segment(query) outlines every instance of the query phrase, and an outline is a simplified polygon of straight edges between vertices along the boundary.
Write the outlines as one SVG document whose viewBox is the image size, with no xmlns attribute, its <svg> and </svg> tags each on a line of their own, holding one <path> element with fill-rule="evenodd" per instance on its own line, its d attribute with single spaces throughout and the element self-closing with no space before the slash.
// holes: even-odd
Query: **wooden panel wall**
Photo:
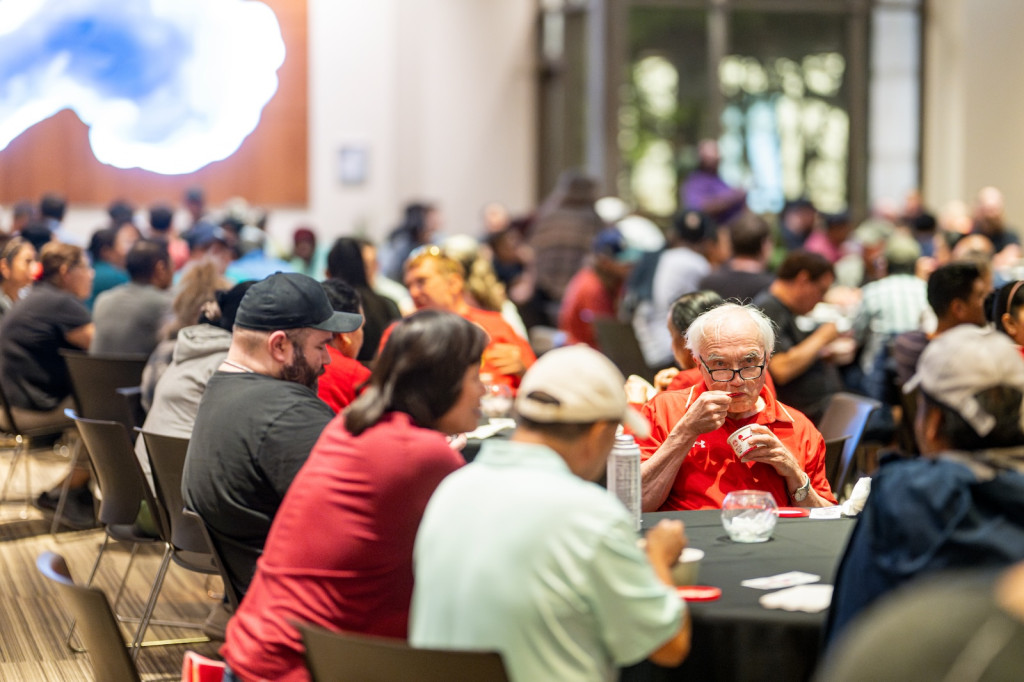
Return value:
<svg viewBox="0 0 1024 682">
<path fill-rule="evenodd" d="M 242 196 L 254 204 L 266 206 L 304 206 L 308 200 L 308 109 L 307 0 L 263 0 L 277 15 L 286 48 L 285 61 L 278 71 L 279 89 L 265 107 L 259 124 L 232 156 L 186 175 L 162 175 L 138 169 L 124 170 L 101 164 L 93 155 L 88 143 L 87 128 L 71 110 L 65 110 L 26 131 L 0 152 L 0 204 L 25 199 L 36 201 L 44 192 L 54 191 L 67 196 L 70 205 L 106 206 L 114 198 L 124 198 L 141 207 L 158 200 L 178 205 L 186 188 L 200 185 L 206 192 L 208 203 L 217 204 L 232 196 Z"/>
</svg>

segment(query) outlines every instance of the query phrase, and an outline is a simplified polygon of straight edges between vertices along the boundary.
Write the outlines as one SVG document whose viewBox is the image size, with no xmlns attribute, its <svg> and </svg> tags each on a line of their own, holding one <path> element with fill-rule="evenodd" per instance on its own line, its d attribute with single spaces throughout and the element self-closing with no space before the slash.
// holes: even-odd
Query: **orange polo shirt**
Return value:
<svg viewBox="0 0 1024 682">
<path fill-rule="evenodd" d="M 757 462 L 740 462 L 726 440 L 739 427 L 749 424 L 763 425 L 770 429 L 791 452 L 810 479 L 811 485 L 819 495 L 832 503 L 836 502 L 825 475 L 825 441 L 814 426 L 802 413 L 777 401 L 771 391 L 764 387 L 760 395 L 765 407 L 753 416 L 740 420 L 727 418 L 723 426 L 698 438 L 683 461 L 669 494 L 658 511 L 720 508 L 726 494 L 735 490 L 751 489 L 771 492 L 779 506 L 792 505 L 786 480 L 768 464 Z M 637 438 L 643 460 L 648 459 L 664 441 L 677 422 L 706 387 L 702 383 L 688 389 L 661 392 L 640 410 L 651 426 L 651 435 L 645 439 Z"/>
<path fill-rule="evenodd" d="M 461 317 L 483 329 L 489 338 L 488 346 L 484 349 L 480 373 L 491 374 L 494 381 L 507 384 L 514 390 L 518 388 L 521 376 L 503 374 L 498 371 L 488 357 L 488 351 L 493 345 L 501 343 L 514 345 L 519 348 L 524 366 L 528 369 L 536 360 L 536 356 L 528 342 L 519 335 L 504 319 L 500 313 L 470 307 Z M 382 336 L 378 352 L 384 347 L 395 325 L 402 322 L 398 321 L 389 326 Z"/>
</svg>

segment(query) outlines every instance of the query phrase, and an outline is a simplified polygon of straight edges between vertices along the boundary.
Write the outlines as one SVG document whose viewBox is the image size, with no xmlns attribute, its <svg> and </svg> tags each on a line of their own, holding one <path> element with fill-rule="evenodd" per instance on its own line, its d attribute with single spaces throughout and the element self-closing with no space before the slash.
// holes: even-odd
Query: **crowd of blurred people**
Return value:
<svg viewBox="0 0 1024 682">
<path fill-rule="evenodd" d="M 744 194 L 719 178 L 717 147 L 710 141 L 700 145 L 700 165 L 680 187 L 680 210 L 662 225 L 614 197 L 599 197 L 594 179 L 570 170 L 537 209 L 515 216 L 497 202 L 484 205 L 478 225 L 448 226 L 436 203 L 409 202 L 397 226 L 378 242 L 358 234 L 327 239 L 312 225 L 296 225 L 290 244 L 279 244 L 267 231 L 268 213 L 236 198 L 211 211 L 200 189 L 188 190 L 180 208 L 158 203 L 143 211 L 121 198 L 109 204 L 108 221 L 82 242 L 63 225 L 67 202 L 55 194 L 14 205 L 9 233 L 0 236 L 0 387 L 18 421 L 59 424 L 74 399 L 61 349 L 149 358 L 141 387 L 147 430 L 192 439 L 183 493 L 226 548 L 234 591 L 255 593 L 227 631 L 229 661 L 236 673 L 302 678 L 293 633 L 268 643 L 264 633 L 292 616 L 317 616 L 363 632 L 407 636 L 414 532 L 435 487 L 461 464 L 441 436 L 473 430 L 484 383 L 522 392 L 539 358 L 561 346 L 586 345 L 623 365 L 629 351 L 643 366 L 622 385 L 647 425 L 635 433 L 643 451 L 644 510 L 714 508 L 731 486 L 758 486 L 797 506 L 830 506 L 842 495 L 826 482 L 820 423 L 834 394 L 847 390 L 881 401 L 865 439 L 903 458 L 930 457 L 954 447 L 967 452 L 1022 446 L 1018 419 L 1024 387 L 1024 282 L 1019 235 L 1006 219 L 1002 193 L 994 187 L 980 189 L 971 211 L 955 204 L 935 216 L 912 191 L 900 210 L 880 209 L 857 225 L 846 213 L 821 213 L 807 197 L 794 198 L 776 215 L 757 215 L 746 208 Z M 365 560 L 371 538 L 340 545 L 330 558 L 293 540 L 322 508 L 325 495 L 339 522 L 366 523 L 402 538 L 381 559 L 399 578 L 370 577 L 382 567 Z M 549 418 L 557 390 L 516 398 L 537 412 L 522 433 L 553 448 L 570 464 L 607 453 L 608 431 L 565 430 L 564 415 Z M 931 384 L 918 363 L 940 373 L 941 350 L 960 337 L 1004 360 L 1009 347 L 1022 366 L 988 370 L 988 385 Z M 96 524 L 89 468 L 81 464 L 35 502 L 53 511 L 65 487 L 68 524 L 86 529 Z M 319 606 L 298 602 L 318 589 L 303 572 L 303 562 L 324 562 L 333 588 L 388 591 L 389 599 L 334 597 Z M 413 503 L 396 513 L 358 484 L 327 472 L 338 463 L 372 469 L 380 490 Z M 935 389 L 958 395 L 962 405 L 999 386 L 1004 390 L 944 437 L 952 406 Z M 689 645 L 686 620 L 674 610 L 656 629 L 675 643 L 664 659 L 677 663 Z M 721 458 L 730 431 L 753 424 L 757 451 L 749 459 Z M 845 622 L 869 600 L 849 582 L 842 586 Z M 442 643 L 433 614 L 420 629 L 423 642 Z M 659 651 L 653 638 L 636 651 L 608 658 L 620 662 Z M 1024 558 L 1012 549 L 984 555 L 993 566 Z M 863 552 L 846 559 L 865 581 L 871 559 Z M 616 397 L 605 401 L 605 420 L 622 421 Z M 877 576 L 870 600 L 899 581 Z M 987 418 L 1012 420 L 1014 428 L 993 431 Z M 883 519 L 887 509 L 869 501 L 866 515 Z M 890 486 L 910 485 L 883 465 Z M 136 454 L 148 474 L 145 446 L 140 439 Z M 277 663 L 267 664 L 265 646 L 276 647 Z M 393 441 L 402 447 L 370 464 Z M 926 504 L 912 513 L 934 514 Z"/>
</svg>

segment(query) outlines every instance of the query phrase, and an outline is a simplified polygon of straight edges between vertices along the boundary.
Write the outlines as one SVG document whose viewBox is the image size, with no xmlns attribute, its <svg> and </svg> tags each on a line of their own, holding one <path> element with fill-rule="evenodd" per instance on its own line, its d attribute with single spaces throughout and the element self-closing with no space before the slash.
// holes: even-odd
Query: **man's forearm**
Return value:
<svg viewBox="0 0 1024 682">
<path fill-rule="evenodd" d="M 773 355 L 769 363 L 769 371 L 776 384 L 784 385 L 801 375 L 817 360 L 822 349 L 833 339 L 834 335 L 820 329 L 813 333 L 802 342 L 792 347 L 787 351 Z"/>
</svg>

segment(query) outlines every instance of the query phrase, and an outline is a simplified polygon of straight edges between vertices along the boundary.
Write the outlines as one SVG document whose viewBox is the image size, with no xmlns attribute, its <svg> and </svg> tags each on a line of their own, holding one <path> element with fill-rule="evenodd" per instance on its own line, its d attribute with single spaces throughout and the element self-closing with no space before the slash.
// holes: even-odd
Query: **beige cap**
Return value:
<svg viewBox="0 0 1024 682">
<path fill-rule="evenodd" d="M 916 373 L 904 386 L 903 391 L 908 394 L 918 387 L 931 398 L 957 411 L 981 437 L 988 435 L 995 426 L 998 415 L 993 415 L 984 410 L 975 398 L 976 393 L 999 386 L 1013 387 L 1024 392 L 1024 362 L 1019 349 L 1007 335 L 989 328 L 984 328 L 969 324 L 961 324 L 939 335 L 926 346 L 918 362 Z"/>
<path fill-rule="evenodd" d="M 622 375 L 609 358 L 583 344 L 551 350 L 540 357 L 525 374 L 519 387 L 515 403 L 517 413 L 530 420 L 541 423 L 591 423 L 599 421 L 619 421 L 640 437 L 646 437 L 650 430 L 646 421 L 628 405 Z"/>
</svg>

